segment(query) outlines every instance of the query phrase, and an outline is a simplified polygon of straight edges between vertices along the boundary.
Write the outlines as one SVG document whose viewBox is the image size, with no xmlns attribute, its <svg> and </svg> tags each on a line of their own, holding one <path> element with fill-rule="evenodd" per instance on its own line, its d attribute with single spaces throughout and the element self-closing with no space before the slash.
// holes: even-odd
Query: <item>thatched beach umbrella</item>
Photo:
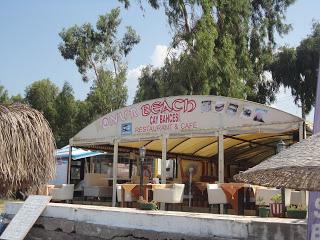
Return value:
<svg viewBox="0 0 320 240">
<path fill-rule="evenodd" d="M 25 105 L 21 104 L 15 104 L 7 106 L 0 105 L 0 192 L 0 196 L 7 196 L 11 193 L 20 189 L 25 190 L 32 188 L 36 188 L 46 183 L 53 178 L 55 171 L 55 143 L 52 132 L 47 121 L 40 112 Z"/>
<path fill-rule="evenodd" d="M 269 187 L 283 187 L 291 189 L 315 191 L 320 191 L 320 134 L 310 137 L 282 151 L 278 154 L 268 159 L 248 170 L 235 176 L 234 179 L 237 181 Z"/>
</svg>

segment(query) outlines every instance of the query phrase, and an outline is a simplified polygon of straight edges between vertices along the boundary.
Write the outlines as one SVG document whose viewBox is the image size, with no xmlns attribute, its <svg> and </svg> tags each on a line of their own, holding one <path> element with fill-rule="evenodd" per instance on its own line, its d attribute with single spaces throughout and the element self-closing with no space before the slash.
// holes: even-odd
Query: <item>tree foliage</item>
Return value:
<svg viewBox="0 0 320 240">
<path fill-rule="evenodd" d="M 92 70 L 94 75 L 93 79 L 97 81 L 100 77 L 99 74 L 105 71 L 111 64 L 115 75 L 118 75 L 122 70 L 126 68 L 123 60 L 125 56 L 127 56 L 132 49 L 140 40 L 140 38 L 132 27 L 127 27 L 123 37 L 120 39 L 117 38 L 118 31 L 121 21 L 119 17 L 120 13 L 120 8 L 115 8 L 109 13 L 99 16 L 98 20 L 96 24 L 96 30 L 90 23 L 86 23 L 81 26 L 76 25 L 67 29 L 63 29 L 59 34 L 63 42 L 58 46 L 62 56 L 66 59 L 74 60 L 77 67 L 82 76 L 84 81 L 88 81 L 90 79 L 89 75 Z"/>
<path fill-rule="evenodd" d="M 9 98 L 8 91 L 3 87 L 5 86 L 0 85 L 0 103 L 5 104 L 9 102 Z"/>
<path fill-rule="evenodd" d="M 295 0 L 218 0 L 214 1 L 208 0 L 156 0 L 148 3 L 156 9 L 164 9 L 169 23 L 174 33 L 171 47 L 183 49 L 179 56 L 167 60 L 166 64 L 161 70 L 163 74 L 158 74 L 161 78 L 157 81 L 174 96 L 181 93 L 188 94 L 212 94 L 244 98 L 263 103 L 268 103 L 274 100 L 274 95 L 278 88 L 277 84 L 265 78 L 264 72 L 272 59 L 273 52 L 276 46 L 275 38 L 276 34 L 282 35 L 288 32 L 290 26 L 284 23 L 286 8 L 292 4 Z M 128 8 L 130 1 L 122 1 Z"/>
<path fill-rule="evenodd" d="M 56 140 L 57 146 L 61 147 L 67 145 L 69 142 L 69 138 L 73 136 L 77 130 L 75 124 L 75 118 L 77 114 L 77 107 L 75 99 L 73 94 L 73 90 L 71 86 L 68 82 L 65 82 L 61 91 L 57 96 L 55 100 L 56 118 L 55 122 L 56 126 Z"/>
<path fill-rule="evenodd" d="M 302 118 L 311 111 L 311 109 L 315 102 L 316 94 L 317 73 L 319 64 L 320 40 L 320 23 L 314 23 L 313 27 L 312 34 L 301 41 L 298 47 L 294 48 L 283 47 L 276 55 L 270 67 L 273 79 L 279 84 L 291 89 L 291 93 L 294 98 L 295 104 L 302 108 Z"/>
<path fill-rule="evenodd" d="M 94 119 L 104 114 L 120 108 L 125 106 L 127 98 L 127 87 L 125 86 L 126 76 L 126 70 L 121 70 L 115 77 L 112 72 L 100 70 L 99 75 L 99 79 L 95 81 L 91 89 L 89 95 L 88 93 L 87 101 L 90 107 L 90 114 L 93 120 Z"/>
<path fill-rule="evenodd" d="M 74 127 L 75 131 L 74 134 L 69 137 L 69 138 L 71 137 L 86 126 L 93 120 L 93 118 L 90 112 L 93 112 L 90 110 L 90 106 L 92 106 L 86 101 L 77 100 L 76 102 L 76 106 L 77 112 L 74 121 Z"/>
<path fill-rule="evenodd" d="M 21 94 L 16 94 L 18 95 L 14 95 L 10 97 L 10 102 L 13 103 L 25 103 L 25 100 Z"/>
<path fill-rule="evenodd" d="M 93 120 L 91 113 L 90 106 L 94 107 L 89 104 L 87 100 L 81 101 L 80 100 L 76 101 L 72 87 L 68 82 L 65 82 L 61 90 L 52 82 L 48 78 L 34 82 L 26 88 L 25 93 L 26 94 L 24 99 L 17 98 L 17 100 L 27 103 L 34 108 L 42 112 L 49 123 L 54 135 L 58 149 L 69 143 L 69 139 Z"/>
<path fill-rule="evenodd" d="M 135 96 L 134 101 L 134 103 L 140 102 L 142 101 L 156 98 L 160 96 L 160 89 L 158 81 L 161 77 L 158 75 L 162 73 L 158 70 L 153 70 L 151 65 L 148 66 L 142 69 L 141 75 L 138 80 L 138 89 Z"/>
<path fill-rule="evenodd" d="M 25 100 L 31 107 L 36 109 L 43 113 L 45 117 L 49 123 L 54 133 L 54 134 L 56 138 L 56 117 L 55 100 L 58 94 L 59 90 L 59 88 L 53 83 L 48 79 L 43 79 L 34 82 L 26 88 L 25 93 Z"/>
<path fill-rule="evenodd" d="M 25 101 L 23 97 L 19 94 L 17 95 L 13 95 L 10 97 L 8 92 L 5 88 L 4 86 L 0 85 L 0 102 L 1 104 L 5 104 L 20 103 L 25 103 Z"/>
<path fill-rule="evenodd" d="M 127 88 L 125 85 L 127 70 L 127 65 L 125 58 L 140 40 L 139 36 L 131 27 L 127 27 L 122 37 L 118 39 L 118 30 L 121 23 L 119 7 L 106 14 L 98 17 L 95 29 L 90 23 L 86 23 L 81 26 L 76 25 L 67 29 L 63 29 L 59 34 L 62 39 L 59 49 L 62 56 L 66 59 L 74 60 L 77 67 L 84 81 L 93 80 L 93 84 L 85 100 L 75 100 L 73 89 L 68 82 L 64 83 L 61 92 L 56 85 L 48 79 L 39 80 L 34 82 L 25 89 L 25 99 L 20 95 L 10 97 L 7 90 L 2 86 L 0 86 L 0 103 L 8 104 L 14 102 L 26 102 L 32 107 L 42 112 L 49 123 L 52 129 L 58 148 L 62 147 L 68 144 L 70 138 L 87 125 L 101 115 L 125 106 L 127 98 Z"/>
<path fill-rule="evenodd" d="M 131 51 L 134 46 L 141 40 L 132 27 L 128 26 L 122 38 L 118 38 L 118 30 L 121 24 L 120 13 L 120 8 L 115 8 L 109 13 L 99 16 L 95 29 L 91 24 L 87 23 L 80 26 L 74 26 L 64 30 L 59 34 L 62 39 L 62 42 L 59 47 L 62 56 L 66 59 L 74 60 L 77 66 L 79 71 L 82 75 L 84 81 L 93 80 L 93 84 L 87 98 L 87 104 L 79 104 L 86 115 L 90 114 L 90 119 L 93 120 L 99 116 L 107 113 L 120 107 L 124 106 L 127 100 L 127 89 L 125 85 L 127 68 L 127 64 L 124 59 Z M 90 78 L 90 73 L 94 74 Z M 82 125 L 79 121 L 78 124 Z"/>
</svg>

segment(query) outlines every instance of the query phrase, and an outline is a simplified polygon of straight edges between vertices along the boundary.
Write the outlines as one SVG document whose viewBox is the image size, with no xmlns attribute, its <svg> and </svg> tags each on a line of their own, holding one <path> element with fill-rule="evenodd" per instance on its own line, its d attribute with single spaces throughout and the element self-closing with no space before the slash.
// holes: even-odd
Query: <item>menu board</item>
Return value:
<svg viewBox="0 0 320 240">
<path fill-rule="evenodd" d="M 23 240 L 38 218 L 44 210 L 51 199 L 51 196 L 31 195 L 26 200 L 23 204 L 0 237 L 0 239 L 13 240 Z"/>
</svg>

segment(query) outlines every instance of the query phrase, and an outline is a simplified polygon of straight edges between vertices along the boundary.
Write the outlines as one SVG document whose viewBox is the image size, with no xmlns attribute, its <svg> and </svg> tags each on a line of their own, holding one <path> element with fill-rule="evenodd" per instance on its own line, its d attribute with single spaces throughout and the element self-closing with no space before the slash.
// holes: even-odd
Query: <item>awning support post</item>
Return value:
<svg viewBox="0 0 320 240">
<path fill-rule="evenodd" d="M 299 142 L 301 142 L 304 138 L 304 123 L 302 122 L 300 123 L 299 124 Z"/>
<path fill-rule="evenodd" d="M 70 184 L 71 176 L 71 169 L 72 153 L 72 147 L 73 146 L 69 145 L 69 150 L 68 165 L 67 180 L 67 184 Z"/>
<path fill-rule="evenodd" d="M 115 207 L 116 205 L 116 197 L 117 191 L 116 187 L 117 183 L 118 161 L 118 141 L 116 140 L 114 140 L 114 146 L 113 163 L 113 186 L 112 203 L 112 207 Z"/>
<path fill-rule="evenodd" d="M 304 139 L 306 138 L 306 130 L 305 126 L 306 128 L 305 122 L 301 122 L 299 125 L 299 142 L 300 142 Z M 301 193 L 302 202 L 302 206 L 305 207 L 306 205 L 307 198 L 306 194 L 307 194 L 305 190 L 302 190 Z"/>
<path fill-rule="evenodd" d="M 166 184 L 166 169 L 167 151 L 167 136 L 162 136 L 162 151 L 161 168 L 161 184 Z M 160 208 L 161 210 L 165 210 L 165 203 L 161 203 L 160 206 Z"/>
<path fill-rule="evenodd" d="M 167 138 L 168 137 L 164 136 L 162 138 L 162 152 L 161 169 L 161 183 L 164 184 L 166 183 L 166 168 L 167 152 Z"/>
<path fill-rule="evenodd" d="M 223 132 L 220 131 L 218 137 L 218 177 L 219 183 L 223 183 L 224 181 L 224 139 Z M 224 212 L 224 205 L 222 204 L 220 204 L 220 214 L 223 214 Z"/>
<path fill-rule="evenodd" d="M 224 181 L 224 137 L 222 132 L 219 132 L 218 139 L 218 172 L 218 177 L 219 183 L 223 183 Z"/>
</svg>

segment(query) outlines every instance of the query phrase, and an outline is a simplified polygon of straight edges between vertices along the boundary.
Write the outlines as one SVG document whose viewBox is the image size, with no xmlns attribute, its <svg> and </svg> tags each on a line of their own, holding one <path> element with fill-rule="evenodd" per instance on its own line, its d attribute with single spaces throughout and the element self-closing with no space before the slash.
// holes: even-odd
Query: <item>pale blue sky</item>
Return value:
<svg viewBox="0 0 320 240">
<path fill-rule="evenodd" d="M 3 0 L 0 4 L 0 84 L 5 86 L 11 94 L 24 94 L 25 87 L 34 81 L 47 77 L 61 87 L 65 81 L 69 81 L 73 87 L 77 98 L 84 99 L 89 90 L 91 83 L 83 83 L 81 77 L 72 61 L 66 61 L 61 57 L 57 47 L 60 41 L 58 34 L 64 27 L 69 27 L 75 24 L 81 25 L 85 22 L 95 23 L 98 16 L 117 6 L 122 6 L 115 0 L 57 0 L 53 1 L 35 0 Z M 129 65 L 128 79 L 127 83 L 129 90 L 129 104 L 134 94 L 140 68 L 147 64 L 161 65 L 163 59 L 166 53 L 166 48 L 169 44 L 171 39 L 170 29 L 166 21 L 163 11 L 156 11 L 146 6 L 144 14 L 133 0 L 133 4 L 128 11 L 122 8 L 122 24 L 121 29 L 128 25 L 133 26 L 141 37 L 141 42 L 134 49 L 127 60 Z M 287 22 L 293 24 L 293 30 L 282 39 L 278 38 L 279 45 L 287 44 L 293 47 L 310 32 L 312 20 L 320 20 L 320 0 L 298 0 L 295 4 L 288 9 Z M 300 114 L 299 110 L 291 104 L 292 100 L 288 93 L 280 93 L 278 102 L 273 105 L 294 114 Z"/>
</svg>

